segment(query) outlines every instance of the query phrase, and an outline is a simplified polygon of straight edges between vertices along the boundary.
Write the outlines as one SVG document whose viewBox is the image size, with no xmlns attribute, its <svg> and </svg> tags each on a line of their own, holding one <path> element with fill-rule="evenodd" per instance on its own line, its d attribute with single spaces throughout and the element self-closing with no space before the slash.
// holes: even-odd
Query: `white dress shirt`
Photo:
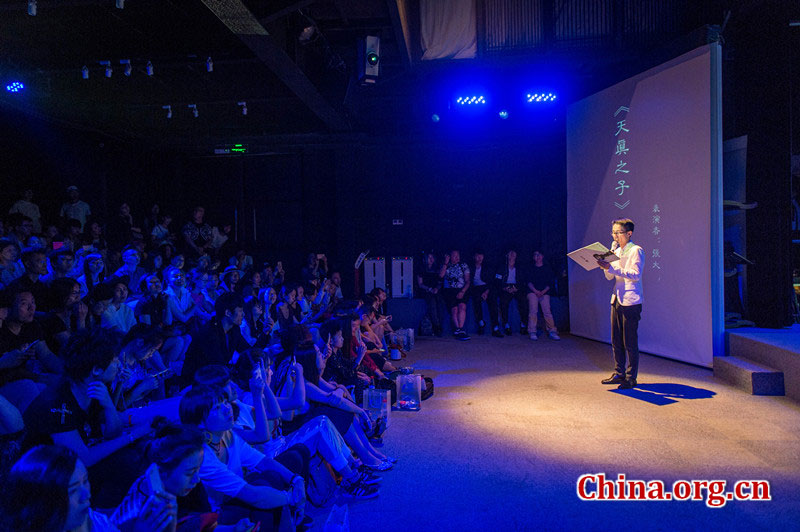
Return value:
<svg viewBox="0 0 800 532">
<path fill-rule="evenodd" d="M 629 241 L 624 248 L 618 248 L 613 252 L 619 257 L 619 261 L 611 262 L 608 270 L 604 270 L 605 277 L 610 280 L 616 280 L 611 299 L 611 305 L 617 300 L 623 306 L 630 306 L 643 303 L 643 294 L 641 278 L 644 265 L 644 253 L 641 247 Z"/>
</svg>

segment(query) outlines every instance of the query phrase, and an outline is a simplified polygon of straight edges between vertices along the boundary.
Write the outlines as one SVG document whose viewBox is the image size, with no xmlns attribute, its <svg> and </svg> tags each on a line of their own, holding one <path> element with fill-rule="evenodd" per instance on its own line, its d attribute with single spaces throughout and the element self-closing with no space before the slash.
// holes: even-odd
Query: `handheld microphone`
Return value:
<svg viewBox="0 0 800 532">
<path fill-rule="evenodd" d="M 619 246 L 618 242 L 614 241 L 613 241 L 611 245 L 610 249 L 612 252 L 616 250 Z"/>
</svg>

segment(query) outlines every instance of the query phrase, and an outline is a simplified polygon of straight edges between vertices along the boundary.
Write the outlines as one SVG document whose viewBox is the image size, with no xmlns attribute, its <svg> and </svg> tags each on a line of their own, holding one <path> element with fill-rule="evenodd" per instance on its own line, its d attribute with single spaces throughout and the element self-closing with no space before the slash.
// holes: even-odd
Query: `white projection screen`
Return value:
<svg viewBox="0 0 800 532">
<path fill-rule="evenodd" d="M 567 136 L 568 250 L 573 250 L 598 241 L 610 247 L 611 220 L 627 216 L 636 223 L 632 240 L 644 248 L 645 256 L 643 279 L 644 302 L 639 331 L 640 351 L 711 368 L 714 355 L 724 355 L 724 316 L 722 286 L 721 73 L 719 44 L 715 43 L 697 49 L 568 106 Z M 591 339 L 610 342 L 610 303 L 613 281 L 606 281 L 600 269 L 588 271 L 569 260 L 569 300 L 571 333 Z"/>
</svg>

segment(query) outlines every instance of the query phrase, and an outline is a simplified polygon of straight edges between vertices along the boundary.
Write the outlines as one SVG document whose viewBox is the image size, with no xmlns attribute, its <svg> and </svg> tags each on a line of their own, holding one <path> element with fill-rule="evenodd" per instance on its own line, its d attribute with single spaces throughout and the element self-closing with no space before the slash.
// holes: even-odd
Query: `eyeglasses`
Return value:
<svg viewBox="0 0 800 532">
<path fill-rule="evenodd" d="M 627 231 L 612 231 L 611 234 L 612 236 L 617 235 L 622 235 L 627 234 Z"/>
</svg>

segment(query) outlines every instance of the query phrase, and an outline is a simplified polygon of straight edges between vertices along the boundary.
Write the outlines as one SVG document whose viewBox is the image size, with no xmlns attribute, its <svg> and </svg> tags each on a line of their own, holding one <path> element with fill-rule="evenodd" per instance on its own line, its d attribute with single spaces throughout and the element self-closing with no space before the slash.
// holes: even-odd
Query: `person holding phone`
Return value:
<svg viewBox="0 0 800 532">
<path fill-rule="evenodd" d="M 164 530 L 170 531 L 191 532 L 213 528 L 214 532 L 255 532 L 256 524 L 246 518 L 242 518 L 234 525 L 219 525 L 217 516 L 212 514 L 207 494 L 200 480 L 199 472 L 204 456 L 204 436 L 199 430 L 171 423 L 162 419 L 155 422 L 155 435 L 146 447 L 145 458 L 149 465 L 146 472 L 133 483 L 124 499 L 111 516 L 111 521 L 121 528 L 144 513 L 149 502 L 154 500 L 175 508 Z"/>
<path fill-rule="evenodd" d="M 274 530 L 290 529 L 305 502 L 305 486 L 303 478 L 253 448 L 232 430 L 234 426 L 233 410 L 224 391 L 217 386 L 194 386 L 181 399 L 179 409 L 181 422 L 205 432 L 204 452 L 198 473 L 207 491 L 212 510 L 219 513 L 222 525 L 237 522 L 245 517 L 271 525 Z"/>
<path fill-rule="evenodd" d="M 92 509 L 91 483 L 86 467 L 75 451 L 65 447 L 41 445 L 29 450 L 14 465 L 4 481 L 3 511 L 0 515 L 0 530 L 20 530 L 86 532 L 118 532 L 119 528 L 105 515 Z M 174 531 L 175 503 L 150 494 L 144 501 L 139 512 L 126 522 L 125 530 L 131 532 L 169 532 Z"/>
<path fill-rule="evenodd" d="M 50 386 L 35 399 L 24 413 L 24 421 L 28 432 L 24 446 L 54 443 L 72 449 L 89 469 L 93 482 L 98 489 L 97 494 L 104 507 L 117 505 L 124 494 L 124 490 L 139 474 L 137 452 L 130 445 L 150 432 L 149 424 L 136 425 L 128 432 L 123 431 L 123 424 L 108 389 L 119 368 L 118 352 L 120 348 L 117 334 L 98 328 L 90 331 L 78 331 L 71 336 L 62 353 L 66 362 L 66 377 L 56 384 Z"/>
</svg>

